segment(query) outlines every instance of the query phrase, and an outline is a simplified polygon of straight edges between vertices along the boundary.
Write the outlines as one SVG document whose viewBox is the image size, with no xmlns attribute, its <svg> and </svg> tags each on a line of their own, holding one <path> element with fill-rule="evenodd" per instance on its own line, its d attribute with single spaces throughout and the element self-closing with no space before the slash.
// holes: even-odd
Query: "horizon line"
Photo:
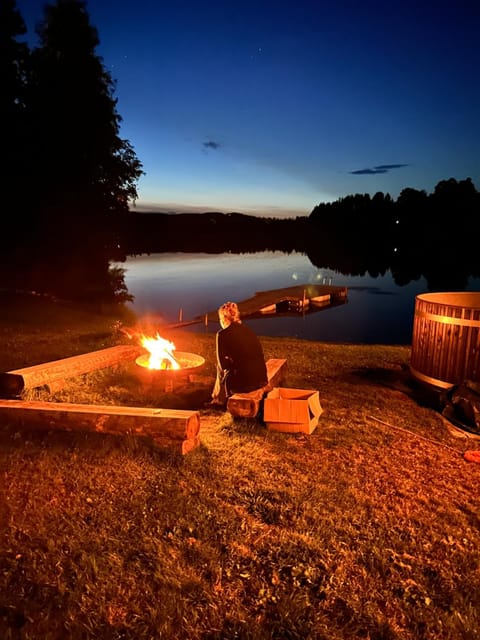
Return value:
<svg viewBox="0 0 480 640">
<path fill-rule="evenodd" d="M 300 208 L 291 208 L 276 206 L 269 206 L 243 207 L 237 208 L 227 207 L 223 208 L 200 205 L 192 205 L 188 204 L 184 205 L 177 203 L 165 203 L 163 204 L 143 202 L 129 206 L 130 211 L 142 213 L 162 213 L 171 214 L 194 213 L 200 214 L 205 213 L 220 213 L 224 214 L 231 213 L 236 213 L 258 217 L 287 218 L 305 217 L 309 216 L 313 208 L 309 210 Z"/>
</svg>

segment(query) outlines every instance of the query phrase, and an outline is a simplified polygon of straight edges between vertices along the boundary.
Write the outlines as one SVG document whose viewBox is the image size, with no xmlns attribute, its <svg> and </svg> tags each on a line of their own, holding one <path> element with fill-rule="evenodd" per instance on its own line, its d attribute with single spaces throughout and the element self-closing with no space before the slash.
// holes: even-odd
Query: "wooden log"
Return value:
<svg viewBox="0 0 480 640">
<path fill-rule="evenodd" d="M 287 369 L 287 359 L 275 359 L 271 358 L 266 363 L 268 384 L 267 387 L 272 388 L 275 386 L 279 386 L 284 379 L 286 375 Z"/>
<path fill-rule="evenodd" d="M 227 409 L 233 417 L 256 417 L 259 412 L 261 402 L 266 393 L 266 387 L 265 387 L 252 391 L 253 392 L 239 393 L 235 394 L 229 397 L 227 401 Z"/>
<path fill-rule="evenodd" d="M 268 384 L 264 387 L 247 393 L 238 393 L 229 397 L 227 401 L 227 410 L 235 417 L 245 417 L 252 418 L 257 416 L 260 410 L 261 403 L 265 395 L 275 386 L 279 386 L 286 374 L 286 369 L 287 359 L 269 359 L 266 363 Z"/>
<path fill-rule="evenodd" d="M 0 377 L 0 397 L 15 397 L 25 390 L 46 386 L 52 390 L 60 388 L 62 382 L 66 379 L 96 370 L 120 364 L 122 362 L 133 360 L 144 352 L 143 348 L 138 345 L 118 345 L 108 348 L 24 368 L 14 370 L 4 373 Z"/>
<path fill-rule="evenodd" d="M 4 423 L 55 430 L 76 431 L 87 431 L 110 434 L 144 436 L 151 438 L 157 446 L 176 448 L 184 455 L 199 445 L 200 415 L 198 411 L 176 410 L 155 408 L 102 405 L 88 405 L 68 403 L 58 403 L 5 399 L 0 401 L 0 418 Z"/>
</svg>

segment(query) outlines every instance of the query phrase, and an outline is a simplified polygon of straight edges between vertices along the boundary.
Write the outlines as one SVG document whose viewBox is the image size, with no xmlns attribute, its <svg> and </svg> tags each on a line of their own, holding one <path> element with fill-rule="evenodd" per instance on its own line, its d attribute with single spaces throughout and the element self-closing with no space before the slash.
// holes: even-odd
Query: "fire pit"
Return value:
<svg viewBox="0 0 480 640">
<path fill-rule="evenodd" d="M 176 367 L 166 365 L 159 368 L 152 368 L 150 363 L 151 361 L 151 353 L 146 353 L 141 355 L 134 360 L 138 366 L 139 375 L 145 385 L 152 386 L 163 386 L 166 392 L 173 391 L 175 383 L 187 380 L 191 381 L 194 373 L 196 373 L 202 368 L 205 363 L 205 359 L 201 356 L 193 353 L 175 351 L 175 362 L 180 366 Z"/>
<path fill-rule="evenodd" d="M 136 370 L 144 385 L 149 387 L 153 386 L 157 387 L 162 386 L 167 393 L 172 391 L 176 382 L 188 380 L 192 381 L 192 375 L 203 367 L 205 361 L 202 356 L 187 352 L 177 352 L 174 343 L 162 337 L 158 333 L 152 337 L 141 335 L 140 342 L 146 352 L 136 358 Z"/>
</svg>

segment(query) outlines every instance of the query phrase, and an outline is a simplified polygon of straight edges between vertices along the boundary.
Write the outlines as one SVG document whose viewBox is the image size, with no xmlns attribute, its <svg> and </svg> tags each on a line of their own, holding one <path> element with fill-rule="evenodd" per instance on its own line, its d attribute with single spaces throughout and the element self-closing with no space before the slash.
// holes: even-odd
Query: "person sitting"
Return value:
<svg viewBox="0 0 480 640">
<path fill-rule="evenodd" d="M 217 374 L 210 404 L 224 406 L 228 397 L 236 393 L 245 393 L 266 386 L 268 382 L 265 360 L 262 346 L 258 337 L 250 327 L 242 323 L 239 310 L 237 304 L 229 301 L 223 304 L 218 310 L 219 320 L 221 328 L 216 335 L 216 346 Z"/>
</svg>

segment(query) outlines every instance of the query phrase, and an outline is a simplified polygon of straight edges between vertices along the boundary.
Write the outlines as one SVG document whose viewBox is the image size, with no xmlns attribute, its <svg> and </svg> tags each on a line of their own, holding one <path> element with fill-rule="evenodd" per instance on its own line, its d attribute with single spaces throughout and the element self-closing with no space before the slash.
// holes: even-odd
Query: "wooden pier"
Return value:
<svg viewBox="0 0 480 640">
<path fill-rule="evenodd" d="M 242 318 L 254 318 L 269 317 L 273 315 L 289 315 L 297 313 L 310 313 L 321 309 L 339 305 L 347 302 L 347 287 L 319 284 L 304 284 L 279 289 L 256 292 L 252 298 L 237 303 Z M 214 310 L 205 314 L 209 322 L 218 322 L 218 311 Z M 204 317 L 196 319 L 202 321 Z"/>
</svg>

